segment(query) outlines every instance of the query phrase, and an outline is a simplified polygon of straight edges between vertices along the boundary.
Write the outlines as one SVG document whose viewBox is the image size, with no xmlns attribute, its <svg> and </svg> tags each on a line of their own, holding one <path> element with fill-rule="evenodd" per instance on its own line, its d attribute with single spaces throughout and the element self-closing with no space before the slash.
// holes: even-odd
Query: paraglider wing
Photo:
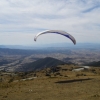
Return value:
<svg viewBox="0 0 100 100">
<path fill-rule="evenodd" d="M 36 41 L 38 36 L 43 35 L 41 34 L 54 33 L 59 34 L 64 36 L 68 38 L 75 44 L 76 44 L 76 41 L 74 37 L 68 33 L 64 31 L 58 30 L 50 30 L 46 31 L 39 33 L 34 37 L 34 41 Z"/>
</svg>

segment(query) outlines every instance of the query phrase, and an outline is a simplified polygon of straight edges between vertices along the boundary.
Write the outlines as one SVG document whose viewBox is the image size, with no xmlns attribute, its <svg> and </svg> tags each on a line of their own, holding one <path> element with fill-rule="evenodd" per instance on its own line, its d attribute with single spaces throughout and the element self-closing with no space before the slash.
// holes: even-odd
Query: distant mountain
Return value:
<svg viewBox="0 0 100 100">
<path fill-rule="evenodd" d="M 4 48 L 15 49 L 32 49 L 34 47 L 29 46 L 17 45 L 0 45 L 0 48 Z"/>
<path fill-rule="evenodd" d="M 4 48 L 0 48 L 0 55 L 4 55 L 2 54 L 7 55 L 5 54 L 14 55 L 28 55 L 33 54 L 38 52 L 35 50 L 30 50 L 18 49 L 14 49 Z"/>
<path fill-rule="evenodd" d="M 62 52 L 67 54 L 71 54 L 72 53 L 71 50 L 66 49 L 68 48 L 51 48 L 37 49 L 32 49 L 34 50 L 30 49 L 16 49 L 4 48 L 0 48 L 0 56 L 3 55 L 27 55 L 36 54 L 40 54 L 53 53 L 51 52 L 56 53 L 62 53 Z"/>
<path fill-rule="evenodd" d="M 21 68 L 16 69 L 16 71 L 29 71 L 40 70 L 46 68 L 55 66 L 56 67 L 58 65 L 66 64 L 66 63 L 60 60 L 54 58 L 48 57 L 44 58 L 43 58 L 31 63 L 25 65 L 20 67 Z"/>
</svg>

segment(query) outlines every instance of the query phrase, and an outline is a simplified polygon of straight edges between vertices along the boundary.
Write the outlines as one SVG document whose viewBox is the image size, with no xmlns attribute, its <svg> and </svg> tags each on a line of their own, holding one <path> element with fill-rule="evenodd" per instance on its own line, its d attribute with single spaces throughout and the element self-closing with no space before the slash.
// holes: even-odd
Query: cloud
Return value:
<svg viewBox="0 0 100 100">
<path fill-rule="evenodd" d="M 100 42 L 100 38 L 99 40 L 100 34 L 100 0 L 73 0 L 75 1 L 67 0 L 1 0 L 0 3 L 0 43 L 4 43 L 5 40 L 3 36 L 1 40 L 1 38 L 2 34 L 6 34 L 4 36 L 8 38 L 9 38 L 9 42 L 5 42 L 11 44 L 10 39 L 10 37 L 7 37 L 7 32 L 14 39 L 16 40 L 16 37 L 22 36 L 23 37 L 19 40 L 23 39 L 24 40 L 17 43 L 20 44 L 18 43 L 26 44 L 25 40 L 24 35 L 28 34 L 32 36 L 32 33 L 34 37 L 34 35 L 39 32 L 42 31 L 49 29 L 55 29 L 64 30 L 72 34 L 76 38 L 78 42 Z M 87 37 L 91 37 L 92 36 L 96 37 L 96 39 L 91 39 Z M 65 39 L 61 37 L 61 42 L 65 42 L 62 40 Z M 85 40 L 81 40 L 83 39 L 83 35 L 86 39 Z M 53 42 L 57 42 L 60 40 L 58 38 L 58 41 L 56 40 Z M 41 37 L 44 39 L 44 38 L 47 39 L 45 37 Z M 60 38 L 59 36 L 56 37 Z M 51 41 L 46 40 L 49 42 Z M 52 37 L 51 34 L 50 37 Z M 11 41 L 13 41 L 12 38 Z M 29 42 L 28 42 L 29 44 L 31 43 Z M 15 37 L 13 36 L 16 35 Z"/>
</svg>

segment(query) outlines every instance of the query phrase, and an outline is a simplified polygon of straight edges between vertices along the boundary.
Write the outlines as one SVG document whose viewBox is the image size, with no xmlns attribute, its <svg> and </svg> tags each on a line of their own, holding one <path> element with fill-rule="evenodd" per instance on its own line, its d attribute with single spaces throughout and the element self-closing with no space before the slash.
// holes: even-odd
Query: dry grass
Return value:
<svg viewBox="0 0 100 100">
<path fill-rule="evenodd" d="M 61 71 L 59 72 L 63 75 L 61 76 L 56 76 L 46 77 L 44 74 L 44 73 L 39 72 L 37 73 L 39 77 L 35 79 L 31 80 L 22 81 L 16 82 L 6 83 L 0 83 L 0 100 L 100 100 L 100 74 L 96 74 L 90 71 L 75 72 L 69 71 Z M 98 72 L 100 71 L 96 69 Z M 66 75 L 67 77 L 64 76 Z M 78 73 L 78 77 L 77 75 Z"/>
</svg>

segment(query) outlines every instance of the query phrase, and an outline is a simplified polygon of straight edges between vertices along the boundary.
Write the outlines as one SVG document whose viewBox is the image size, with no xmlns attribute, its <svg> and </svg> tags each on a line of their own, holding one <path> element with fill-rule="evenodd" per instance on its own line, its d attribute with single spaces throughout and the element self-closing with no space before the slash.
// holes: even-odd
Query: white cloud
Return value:
<svg viewBox="0 0 100 100">
<path fill-rule="evenodd" d="M 55 29 L 64 30 L 72 34 L 76 38 L 78 42 L 100 42 L 100 38 L 99 40 L 100 34 L 100 0 L 73 0 L 75 1 L 67 0 L 0 0 L 0 43 L 4 44 L 8 43 L 11 44 L 13 40 L 17 40 L 17 37 L 21 36 L 20 40 L 12 43 L 18 44 L 26 44 L 25 40 L 29 41 L 28 44 L 31 44 L 32 40 L 31 41 L 29 40 L 33 38 L 29 38 L 28 39 L 28 35 L 30 37 L 30 33 L 32 37 L 33 36 L 38 32 L 48 29 Z M 66 41 L 63 37 L 59 38 L 61 37 L 57 36 L 61 41 L 62 42 Z M 12 39 L 6 35 L 9 34 L 12 38 Z M 55 41 L 53 40 L 54 42 L 58 42 L 56 38 Z M 6 36 L 8 39 L 8 41 L 6 40 L 5 39 Z M 42 38 L 44 39 L 45 38 L 46 39 L 44 35 Z M 26 35 L 27 34 L 27 39 L 25 39 Z M 2 34 L 5 34 L 3 38 Z M 92 37 L 94 37 L 97 39 L 93 39 Z M 50 40 L 48 40 L 46 41 L 50 42 Z M 82 38 L 85 37 L 85 40 Z M 49 35 L 49 36 L 53 37 L 50 35 Z M 87 37 L 91 37 L 91 38 L 89 38 Z M 22 40 L 23 38 L 23 42 Z"/>
</svg>

